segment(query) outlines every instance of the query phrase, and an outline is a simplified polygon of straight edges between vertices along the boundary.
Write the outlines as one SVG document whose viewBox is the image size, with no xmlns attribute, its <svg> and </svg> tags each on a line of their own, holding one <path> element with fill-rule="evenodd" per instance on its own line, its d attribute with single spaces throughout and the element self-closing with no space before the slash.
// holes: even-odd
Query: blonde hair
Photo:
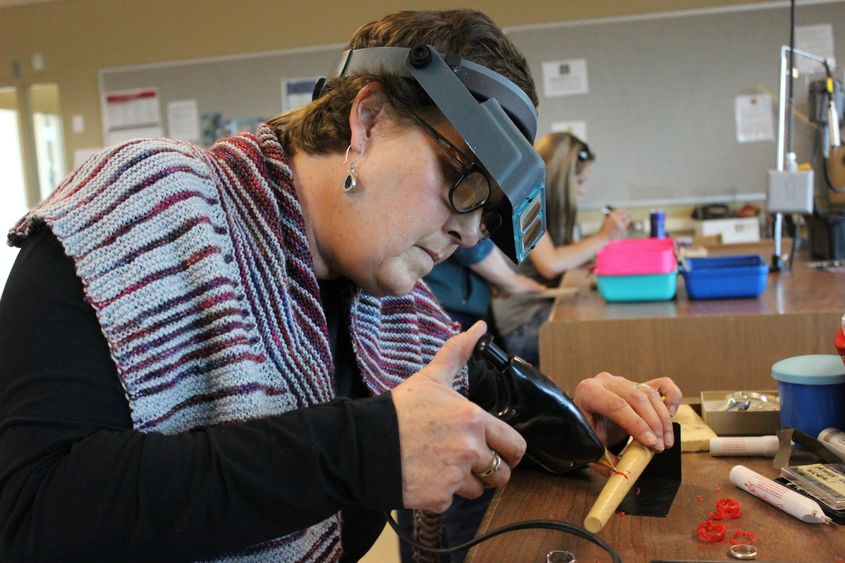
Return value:
<svg viewBox="0 0 845 563">
<path fill-rule="evenodd" d="M 356 31 L 346 48 L 353 49 L 381 46 L 410 47 L 429 44 L 442 53 L 451 53 L 481 65 L 508 78 L 523 90 L 536 106 L 538 101 L 533 80 L 524 57 L 491 19 L 481 12 L 473 10 L 449 10 L 445 11 L 403 11 L 392 14 L 363 26 Z M 437 119 L 439 115 L 432 101 L 415 81 L 382 72 L 377 74 L 348 76 L 327 81 L 319 99 L 303 107 L 275 117 L 267 121 L 291 155 L 300 150 L 312 154 L 318 154 L 344 151 L 349 144 L 350 138 L 349 115 L 354 98 L 361 88 L 373 81 L 383 84 L 393 107 L 395 118 L 411 120 L 406 108 L 419 109 Z"/>
<path fill-rule="evenodd" d="M 576 177 L 587 164 L 595 160 L 595 155 L 590 150 L 587 144 L 571 133 L 548 133 L 537 142 L 536 149 L 545 162 L 546 178 L 547 230 L 556 246 L 573 243 L 574 239 L 574 230 L 577 212 L 577 184 Z"/>
</svg>

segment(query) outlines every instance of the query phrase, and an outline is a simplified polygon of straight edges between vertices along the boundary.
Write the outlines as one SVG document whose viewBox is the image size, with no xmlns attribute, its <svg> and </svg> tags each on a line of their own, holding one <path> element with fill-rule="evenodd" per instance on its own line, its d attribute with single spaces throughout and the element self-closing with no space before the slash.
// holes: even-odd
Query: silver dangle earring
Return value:
<svg viewBox="0 0 845 563">
<path fill-rule="evenodd" d="M 356 190 L 358 185 L 357 172 L 358 174 L 358 162 L 364 157 L 364 151 L 362 150 L 359 156 L 349 163 L 348 172 L 343 185 L 344 192 L 348 193 Z M 351 144 L 347 149 L 344 162 L 347 162 L 349 155 L 349 151 L 352 149 Z"/>
</svg>

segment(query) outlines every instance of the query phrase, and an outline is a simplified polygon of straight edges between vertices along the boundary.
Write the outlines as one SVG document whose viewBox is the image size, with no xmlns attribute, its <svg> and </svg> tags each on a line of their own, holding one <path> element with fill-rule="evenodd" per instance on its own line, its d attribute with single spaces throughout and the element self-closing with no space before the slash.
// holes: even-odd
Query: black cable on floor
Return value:
<svg viewBox="0 0 845 563">
<path fill-rule="evenodd" d="M 577 536 L 587 540 L 608 552 L 614 563 L 621 563 L 622 559 L 612 546 L 599 537 L 585 529 L 567 522 L 552 520 L 529 520 L 503 526 L 481 535 L 467 542 L 456 546 L 436 548 L 424 545 L 405 535 L 401 532 L 398 525 L 389 512 L 385 510 L 385 515 L 387 522 L 401 540 L 420 550 L 442 554 L 450 553 L 466 549 L 499 535 L 510 532 L 528 529 L 545 529 L 559 531 Z"/>
</svg>

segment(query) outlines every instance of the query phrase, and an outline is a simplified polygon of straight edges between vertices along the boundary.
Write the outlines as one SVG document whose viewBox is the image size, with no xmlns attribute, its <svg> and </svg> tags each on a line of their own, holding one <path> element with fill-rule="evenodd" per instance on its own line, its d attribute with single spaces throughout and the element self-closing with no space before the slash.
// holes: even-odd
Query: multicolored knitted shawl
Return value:
<svg viewBox="0 0 845 563">
<path fill-rule="evenodd" d="M 333 369 L 327 326 L 305 233 L 305 225 L 286 158 L 275 134 L 264 125 L 255 132 L 224 139 L 207 150 L 185 143 L 166 140 L 138 140 L 106 150 L 87 161 L 17 225 L 9 235 L 11 243 L 20 243 L 38 224 L 47 224 L 72 259 L 106 338 L 130 406 L 135 430 L 177 433 L 216 424 L 259 418 L 329 401 L 334 396 Z M 408 296 L 376 298 L 359 290 L 351 305 L 351 338 L 363 380 L 373 395 L 384 393 L 427 364 L 455 329 L 421 281 Z M 339 514 L 316 525 L 228 556 L 224 560 L 331 561 L 340 558 L 340 519 Z M 464 372 L 455 383 L 458 389 L 466 385 Z"/>
</svg>

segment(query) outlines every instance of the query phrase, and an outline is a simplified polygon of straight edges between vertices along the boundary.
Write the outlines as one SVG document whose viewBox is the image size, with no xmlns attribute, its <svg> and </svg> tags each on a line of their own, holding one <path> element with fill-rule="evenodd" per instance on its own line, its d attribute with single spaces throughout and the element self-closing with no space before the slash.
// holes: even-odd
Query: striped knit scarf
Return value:
<svg viewBox="0 0 845 563">
<path fill-rule="evenodd" d="M 165 140 L 138 140 L 106 150 L 87 161 L 12 230 L 9 241 L 20 244 L 38 224 L 47 224 L 73 260 L 108 344 L 129 403 L 134 429 L 145 432 L 177 433 L 216 424 L 254 419 L 329 401 L 334 397 L 333 368 L 327 326 L 305 233 L 305 225 L 286 158 L 275 134 L 264 125 L 255 132 L 224 139 L 206 150 L 181 142 Z M 419 282 L 411 295 L 378 299 L 359 290 L 351 303 L 351 336 L 362 379 L 373 395 L 384 393 L 427 364 L 455 329 L 426 287 Z M 340 558 L 340 517 L 336 515 L 318 524 L 223 558 L 229 561 L 331 561 Z M 465 371 L 455 385 L 465 387 Z"/>
</svg>

